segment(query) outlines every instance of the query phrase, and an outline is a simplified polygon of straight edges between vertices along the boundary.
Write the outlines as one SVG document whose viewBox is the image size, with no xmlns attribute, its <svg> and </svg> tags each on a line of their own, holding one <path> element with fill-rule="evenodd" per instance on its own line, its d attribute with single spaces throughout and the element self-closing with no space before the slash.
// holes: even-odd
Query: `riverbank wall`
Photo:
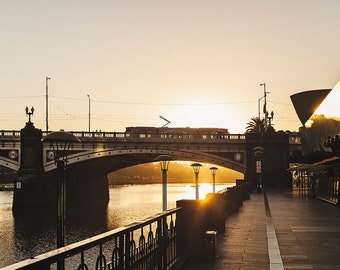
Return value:
<svg viewBox="0 0 340 270">
<path fill-rule="evenodd" d="M 238 211 L 243 204 L 243 201 L 249 199 L 254 187 L 253 183 L 248 182 L 240 184 L 217 193 L 209 193 L 204 200 L 181 200 L 177 201 L 177 207 L 181 209 L 177 218 L 177 240 L 179 244 L 177 252 L 185 254 L 186 257 L 206 257 L 211 255 L 215 239 L 212 239 L 219 233 L 225 231 L 225 219 L 231 214 Z"/>
</svg>

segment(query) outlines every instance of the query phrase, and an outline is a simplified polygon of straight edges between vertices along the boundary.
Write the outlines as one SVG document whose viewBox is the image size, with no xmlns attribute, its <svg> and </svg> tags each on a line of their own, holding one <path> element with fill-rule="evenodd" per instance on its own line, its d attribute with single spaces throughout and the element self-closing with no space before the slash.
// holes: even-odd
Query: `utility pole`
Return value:
<svg viewBox="0 0 340 270">
<path fill-rule="evenodd" d="M 271 93 L 269 92 L 267 92 L 266 89 L 266 83 L 262 83 L 259 85 L 264 87 L 264 97 L 263 95 L 264 99 L 263 112 L 265 116 L 265 127 L 267 127 L 267 119 L 268 113 L 266 107 L 267 109 L 267 102 L 266 98 L 267 94 Z"/>
<path fill-rule="evenodd" d="M 90 122 L 91 110 L 89 109 L 91 109 L 90 105 L 91 107 L 90 102 L 90 95 L 87 95 L 88 99 L 88 132 L 90 132 L 91 131 L 90 126 Z"/>
<path fill-rule="evenodd" d="M 48 80 L 52 79 L 48 77 L 46 77 L 46 134 L 48 131 Z"/>
</svg>

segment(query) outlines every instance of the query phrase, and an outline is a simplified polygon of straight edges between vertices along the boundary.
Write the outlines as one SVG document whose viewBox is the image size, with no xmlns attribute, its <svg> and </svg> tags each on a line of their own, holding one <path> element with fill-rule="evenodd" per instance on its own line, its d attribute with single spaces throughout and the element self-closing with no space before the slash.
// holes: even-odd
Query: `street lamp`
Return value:
<svg viewBox="0 0 340 270">
<path fill-rule="evenodd" d="M 25 110 L 26 112 L 26 116 L 27 114 L 29 118 L 28 123 L 31 123 L 31 115 L 35 114 L 34 113 L 34 107 L 32 106 L 30 110 L 28 107 L 29 106 L 26 106 Z"/>
<path fill-rule="evenodd" d="M 90 95 L 87 95 L 88 99 L 88 129 L 89 133 L 91 131 L 90 128 L 90 123 L 91 109 L 91 104 Z"/>
<path fill-rule="evenodd" d="M 274 116 L 274 112 L 272 110 L 270 116 L 269 115 L 268 110 L 266 113 L 267 117 L 266 117 L 268 120 L 268 127 L 271 127 L 272 125 L 272 121 Z"/>
<path fill-rule="evenodd" d="M 48 80 L 52 79 L 48 77 L 44 78 L 46 79 L 45 83 L 46 87 L 46 106 L 45 104 L 46 108 L 46 134 L 48 131 Z"/>
<path fill-rule="evenodd" d="M 167 155 L 160 155 L 155 158 L 155 161 L 159 161 L 161 167 L 162 175 L 162 207 L 163 211 L 166 211 L 167 209 L 167 174 L 169 163 L 171 159 L 171 157 Z"/>
<path fill-rule="evenodd" d="M 199 188 L 198 179 L 200 167 L 203 166 L 199 163 L 194 163 L 190 165 L 193 167 L 193 168 L 195 176 L 195 180 L 196 200 L 200 199 L 199 198 Z"/>
<path fill-rule="evenodd" d="M 211 167 L 210 170 L 212 174 L 213 184 L 213 193 L 215 193 L 215 179 L 216 171 L 219 169 L 216 167 Z"/>
<path fill-rule="evenodd" d="M 257 192 L 259 193 L 261 192 L 262 184 L 262 176 L 261 178 L 262 170 L 262 166 L 261 157 L 262 157 L 264 152 L 264 148 L 261 146 L 257 146 L 253 148 L 254 155 L 256 160 L 255 161 L 255 169 L 256 175 L 257 173 L 259 177 L 257 185 Z"/>
<path fill-rule="evenodd" d="M 62 131 L 57 132 L 53 132 L 48 134 L 44 137 L 43 142 L 47 142 L 50 143 L 54 155 L 55 163 L 57 166 L 58 184 L 57 215 L 57 248 L 63 247 L 65 243 L 65 227 L 66 205 L 66 198 L 65 171 L 65 162 L 67 165 L 67 157 L 71 144 L 75 142 L 81 142 L 77 137 L 70 133 Z M 57 264 L 57 270 L 64 270 L 64 260 L 60 260 Z"/>
</svg>

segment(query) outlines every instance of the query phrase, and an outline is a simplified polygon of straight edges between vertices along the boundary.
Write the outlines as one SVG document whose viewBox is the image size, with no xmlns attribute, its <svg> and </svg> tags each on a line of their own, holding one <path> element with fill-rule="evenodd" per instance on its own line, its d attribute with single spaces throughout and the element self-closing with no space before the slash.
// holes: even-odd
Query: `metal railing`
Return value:
<svg viewBox="0 0 340 270">
<path fill-rule="evenodd" d="M 156 215 L 143 221 L 134 223 L 128 226 L 113 230 L 90 238 L 26 260 L 3 268 L 2 270 L 24 269 L 28 270 L 37 269 L 55 269 L 57 265 L 64 264 L 66 269 L 77 269 L 81 270 L 90 269 L 104 269 L 115 270 L 136 269 L 141 270 L 145 269 L 152 270 L 171 269 L 181 257 L 177 250 L 176 220 L 177 214 L 181 209 L 176 208 Z"/>
</svg>

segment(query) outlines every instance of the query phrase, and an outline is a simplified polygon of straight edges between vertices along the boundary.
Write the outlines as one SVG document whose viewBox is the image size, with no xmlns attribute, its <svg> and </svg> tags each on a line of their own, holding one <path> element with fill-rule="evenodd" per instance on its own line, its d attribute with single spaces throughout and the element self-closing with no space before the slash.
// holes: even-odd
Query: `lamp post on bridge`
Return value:
<svg viewBox="0 0 340 270">
<path fill-rule="evenodd" d="M 34 107 L 32 106 L 30 110 L 27 105 L 25 109 L 26 115 L 28 115 L 29 119 L 28 122 L 31 123 L 31 115 L 35 114 L 34 113 Z"/>
<path fill-rule="evenodd" d="M 155 158 L 155 161 L 159 161 L 160 167 L 161 165 L 162 177 L 162 207 L 163 211 L 166 211 L 167 209 L 167 174 L 168 168 L 171 158 L 170 156 L 166 155 L 160 155 Z"/>
<path fill-rule="evenodd" d="M 199 172 L 201 166 L 203 166 L 199 163 L 195 163 L 191 164 L 191 165 L 194 171 L 195 177 L 195 188 L 196 200 L 199 200 Z"/>
<path fill-rule="evenodd" d="M 71 144 L 75 142 L 81 142 L 77 137 L 70 133 L 62 131 L 57 132 L 53 132 L 48 134 L 44 137 L 43 142 L 47 142 L 51 144 L 52 150 L 54 155 L 55 163 L 57 166 L 58 183 L 57 204 L 57 248 L 63 247 L 65 244 L 65 229 L 66 207 L 66 195 L 65 172 L 65 166 L 66 168 L 68 154 Z M 65 265 L 64 266 L 64 261 L 63 259 L 57 262 L 57 270 L 63 270 Z"/>
<path fill-rule="evenodd" d="M 215 179 L 216 173 L 218 169 L 217 167 L 211 167 L 210 170 L 212 174 L 213 184 L 213 193 L 215 193 Z"/>
</svg>

